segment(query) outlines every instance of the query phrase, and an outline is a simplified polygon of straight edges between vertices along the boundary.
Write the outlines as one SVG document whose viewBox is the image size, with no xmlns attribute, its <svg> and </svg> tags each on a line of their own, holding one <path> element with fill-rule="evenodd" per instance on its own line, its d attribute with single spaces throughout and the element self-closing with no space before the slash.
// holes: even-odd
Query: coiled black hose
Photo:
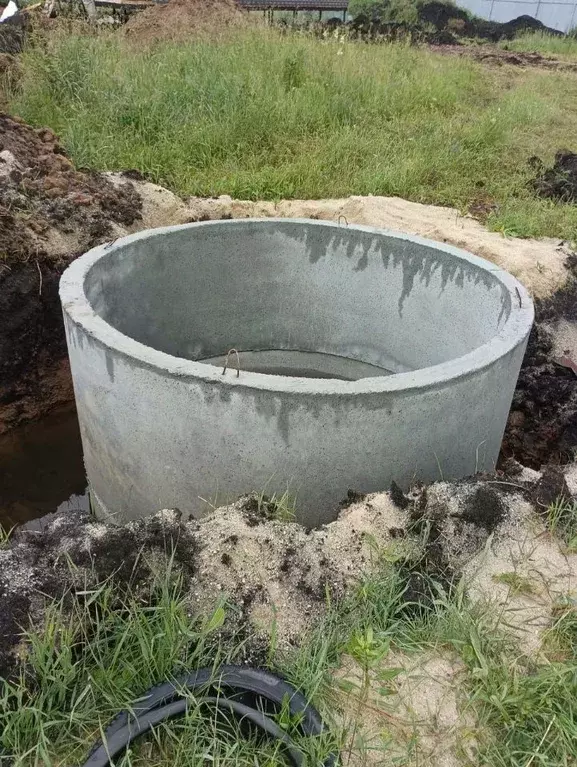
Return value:
<svg viewBox="0 0 577 767">
<path fill-rule="evenodd" d="M 161 722 L 184 715 L 190 702 L 185 692 L 205 688 L 199 702 L 213 704 L 218 708 L 230 712 L 240 721 L 249 721 L 271 738 L 283 742 L 288 761 L 294 767 L 301 767 L 305 764 L 303 755 L 288 735 L 265 711 L 278 711 L 283 704 L 288 706 L 289 713 L 299 720 L 299 728 L 304 736 L 318 736 L 324 732 L 324 726 L 319 714 L 294 687 L 284 680 L 266 671 L 248 667 L 225 665 L 216 670 L 209 668 L 203 668 L 151 688 L 146 694 L 135 703 L 132 710 L 121 712 L 105 730 L 103 740 L 97 743 L 83 767 L 105 767 L 134 740 Z M 336 767 L 336 755 L 332 754 L 323 762 L 323 767 Z"/>
</svg>

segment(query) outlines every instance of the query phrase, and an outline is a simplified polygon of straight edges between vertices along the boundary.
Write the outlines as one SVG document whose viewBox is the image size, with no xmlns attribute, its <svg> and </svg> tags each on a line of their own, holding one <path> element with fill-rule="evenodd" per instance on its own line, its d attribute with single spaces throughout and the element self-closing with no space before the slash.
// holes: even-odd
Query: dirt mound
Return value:
<svg viewBox="0 0 577 767">
<path fill-rule="evenodd" d="M 524 15 L 503 23 L 472 16 L 468 11 L 451 3 L 434 0 L 417 7 L 417 22 L 411 23 L 391 18 L 383 20 L 372 14 L 359 14 L 348 25 L 360 37 L 394 39 L 401 37 L 409 38 L 417 42 L 423 42 L 433 45 L 458 44 L 459 39 L 474 39 L 495 42 L 512 39 L 522 33 L 530 31 L 539 31 L 556 36 L 563 36 L 558 30 L 547 27 L 541 22 L 530 16 Z"/>
<path fill-rule="evenodd" d="M 65 343 L 57 291 L 60 274 L 67 264 L 80 253 L 96 244 L 126 233 L 141 216 L 141 199 L 131 184 L 114 185 L 105 175 L 77 171 L 65 154 L 53 132 L 47 129 L 36 130 L 17 119 L 0 113 L 0 433 L 20 421 L 37 415 L 39 396 L 44 400 L 41 410 L 71 398 L 71 388 L 66 366 Z"/>
<path fill-rule="evenodd" d="M 9 547 L 0 548 L 0 598 L 3 608 L 0 618 L 0 678 L 15 662 L 12 654 L 29 615 L 37 620 L 42 616 L 45 595 L 59 598 L 78 588 L 87 589 L 108 578 L 121 587 L 145 588 L 153 571 L 167 570 L 170 558 L 183 577 L 191 614 L 211 613 L 226 594 L 240 610 L 231 611 L 225 631 L 236 634 L 245 629 L 248 640 L 248 651 L 254 653 L 262 646 L 267 647 L 275 621 L 280 646 L 289 648 L 325 610 L 327 594 L 337 599 L 365 568 L 371 568 L 373 548 L 364 535 L 369 532 L 375 545 L 385 545 L 390 540 L 389 527 L 401 528 L 408 516 L 396 508 L 385 493 L 342 512 L 340 520 L 313 532 L 294 522 L 285 523 L 264 518 L 256 525 L 252 513 L 245 510 L 246 498 L 197 520 L 184 521 L 176 510 L 164 510 L 155 515 L 120 527 L 96 522 L 85 512 L 52 514 L 23 526 L 14 536 Z"/>
<path fill-rule="evenodd" d="M 523 15 L 504 23 L 493 21 L 471 16 L 469 12 L 450 3 L 439 2 L 435 1 L 423 4 L 418 11 L 420 23 L 432 25 L 436 28 L 437 32 L 448 30 L 461 37 L 482 39 L 494 42 L 505 39 L 512 39 L 520 33 L 531 31 L 538 31 L 557 36 L 563 36 L 558 30 L 546 27 L 543 23 L 528 15 Z"/>
<path fill-rule="evenodd" d="M 427 609 L 432 605 L 431 576 L 447 593 L 455 579 L 470 569 L 470 563 L 487 551 L 500 550 L 499 561 L 492 561 L 492 573 L 512 570 L 509 559 L 518 556 L 519 540 L 527 550 L 527 567 L 534 567 L 536 547 L 546 547 L 545 561 L 561 559 L 557 541 L 545 538 L 542 514 L 535 499 L 541 475 L 527 470 L 513 479 L 502 474 L 417 488 L 403 496 L 402 510 L 388 493 L 370 494 L 341 511 L 337 521 L 311 531 L 296 523 L 266 518 L 256 519 L 248 497 L 216 510 L 199 520 L 184 520 L 172 509 L 121 527 L 96 522 L 86 513 L 60 513 L 29 523 L 16 532 L 8 546 L 0 547 L 0 597 L 3 607 L 0 617 L 0 677 L 15 667 L 21 627 L 30 616 L 35 623 L 42 619 L 46 595 L 59 598 L 80 589 L 84 594 L 104 579 L 145 592 L 153 574 L 167 568 L 170 559 L 181 574 L 190 615 L 208 615 L 224 597 L 236 608 L 228 611 L 222 635 L 246 636 L 246 652 L 254 659 L 269 647 L 272 633 L 281 652 L 300 642 L 331 602 L 338 601 L 359 579 L 381 567 L 380 551 L 394 564 L 406 584 L 403 610 Z M 567 578 L 558 572 L 554 588 L 543 591 L 538 614 L 550 614 L 556 593 L 566 590 L 568 578 L 577 575 L 577 555 L 566 555 Z M 476 573 L 471 571 L 468 585 L 475 590 Z"/>
<path fill-rule="evenodd" d="M 567 150 L 561 150 L 556 153 L 553 166 L 547 169 L 538 157 L 531 158 L 529 162 L 537 170 L 537 176 L 532 183 L 532 187 L 541 197 L 558 200 L 564 202 L 577 202 L 577 154 Z"/>
<path fill-rule="evenodd" d="M 140 43 L 151 43 L 160 41 L 183 40 L 199 34 L 219 32 L 228 27 L 241 25 L 244 20 L 244 15 L 234 0 L 170 0 L 170 2 L 152 7 L 134 15 L 122 29 L 122 33 L 132 41 Z"/>
<path fill-rule="evenodd" d="M 53 132 L 48 129 L 36 130 L 22 122 L 5 114 L 0 114 L 0 209 L 3 225 L 0 235 L 0 249 L 6 263 L 34 258 L 40 260 L 69 253 L 70 240 L 75 240 L 80 248 L 87 248 L 115 233 L 113 223 L 129 226 L 140 217 L 141 200 L 129 183 L 120 188 L 113 185 L 104 175 L 76 171 Z"/>
</svg>

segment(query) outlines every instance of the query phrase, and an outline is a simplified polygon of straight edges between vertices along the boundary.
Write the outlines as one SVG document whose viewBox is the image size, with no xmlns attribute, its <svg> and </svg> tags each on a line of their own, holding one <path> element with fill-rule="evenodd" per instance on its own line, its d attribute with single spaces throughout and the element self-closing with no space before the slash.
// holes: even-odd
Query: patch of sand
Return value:
<svg viewBox="0 0 577 767">
<path fill-rule="evenodd" d="M 526 239 L 503 236 L 499 233 L 490 231 L 478 221 L 452 208 L 416 203 L 393 197 L 361 196 L 330 200 L 286 200 L 278 202 L 233 200 L 229 195 L 213 198 L 190 198 L 187 202 L 160 186 L 144 181 L 131 181 L 143 200 L 142 219 L 132 227 L 132 231 L 153 227 L 187 223 L 206 220 L 278 217 L 307 218 L 339 222 L 344 226 L 354 224 L 379 227 L 419 236 L 454 245 L 489 260 L 517 277 L 535 297 L 541 298 L 552 294 L 567 281 L 568 273 L 564 263 L 569 253 L 559 241 L 551 239 Z M 118 174 L 107 174 L 115 184 L 126 183 L 126 177 Z"/>
<path fill-rule="evenodd" d="M 370 683 L 366 695 L 362 694 L 363 670 L 350 656 L 344 656 L 340 667 L 335 673 L 335 681 L 338 688 L 339 721 L 346 727 L 349 743 L 344 752 L 350 751 L 349 765 L 380 765 L 394 763 L 432 767 L 461 767 L 475 745 L 475 720 L 461 691 L 466 671 L 461 661 L 455 656 L 426 652 L 414 654 L 390 653 L 383 662 L 369 672 Z M 395 668 L 398 673 L 391 681 L 383 682 L 383 674 Z"/>
<path fill-rule="evenodd" d="M 532 505 L 520 495 L 514 495 L 507 498 L 508 512 L 504 522 L 482 550 L 464 566 L 464 575 L 470 597 L 475 601 L 480 600 L 490 603 L 501 613 L 503 626 L 512 631 L 518 639 L 520 649 L 528 655 L 535 656 L 539 652 L 545 631 L 551 626 L 554 606 L 559 599 L 577 591 L 577 555 L 564 552 L 558 541 L 549 534 L 542 520 L 535 512 Z"/>
<path fill-rule="evenodd" d="M 324 609 L 328 593 L 335 599 L 343 595 L 346 588 L 374 565 L 374 546 L 384 547 L 392 543 L 391 529 L 406 525 L 406 515 L 393 504 L 388 494 L 378 494 L 343 510 L 337 521 L 321 528 L 309 531 L 297 524 L 270 520 L 255 524 L 254 516 L 246 513 L 246 499 L 208 514 L 198 522 L 197 576 L 189 597 L 193 612 L 211 608 L 222 594 L 232 595 L 233 601 L 241 606 L 255 634 L 267 639 L 273 631 L 286 648 L 299 638 Z"/>
</svg>

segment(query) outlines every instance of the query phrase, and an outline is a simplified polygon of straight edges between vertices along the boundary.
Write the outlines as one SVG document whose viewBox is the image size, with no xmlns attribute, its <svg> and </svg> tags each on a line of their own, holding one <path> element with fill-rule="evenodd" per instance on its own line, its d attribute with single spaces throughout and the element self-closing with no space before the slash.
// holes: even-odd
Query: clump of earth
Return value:
<svg viewBox="0 0 577 767">
<path fill-rule="evenodd" d="M 172 567 L 181 578 L 184 597 L 191 616 L 210 614 L 224 596 L 239 609 L 229 611 L 222 632 L 246 636 L 246 652 L 253 662 L 262 660 L 274 630 L 281 651 L 289 651 L 326 612 L 329 597 L 333 604 L 361 579 L 383 565 L 375 551 L 381 551 L 402 569 L 406 579 L 405 600 L 408 609 L 431 602 L 430 577 L 449 594 L 455 582 L 465 576 L 471 593 L 506 594 L 492 580 L 492 574 L 526 569 L 533 579 L 541 567 L 548 577 L 535 585 L 534 604 L 522 604 L 525 610 L 549 616 L 557 594 L 567 590 L 567 578 L 577 576 L 577 555 L 560 552 L 559 543 L 547 534 L 542 514 L 548 503 L 577 490 L 574 470 L 548 469 L 541 474 L 522 468 L 512 476 L 503 473 L 454 483 L 442 482 L 415 488 L 405 494 L 395 487 L 392 492 L 350 496 L 334 522 L 310 531 L 296 522 L 274 520 L 266 513 L 255 519 L 254 497 L 249 496 L 212 512 L 200 520 L 184 519 L 176 510 L 163 510 L 150 517 L 120 527 L 97 522 L 86 512 L 53 514 L 20 527 L 0 552 L 0 677 L 14 674 L 26 652 L 21 645 L 21 626 L 41 624 L 48 599 L 63 599 L 72 609 L 75 591 L 85 592 L 108 579 L 124 591 L 146 588 L 154 574 Z M 507 598 L 513 622 L 518 605 Z M 536 642 L 533 632 L 526 640 Z M 517 622 L 520 634 L 524 624 Z"/>
<path fill-rule="evenodd" d="M 92 246 L 126 233 L 142 216 L 142 203 L 139 195 L 130 183 L 115 185 L 103 174 L 76 170 L 54 133 L 48 129 L 34 129 L 17 118 L 0 113 L 0 433 L 22 421 L 35 417 L 53 405 L 72 398 L 62 321 L 57 291 L 59 277 L 70 261 Z"/>
<path fill-rule="evenodd" d="M 567 203 L 577 203 L 577 154 L 564 148 L 556 153 L 552 167 L 546 168 L 540 158 L 536 157 L 531 158 L 529 162 L 537 172 L 536 178 L 532 181 L 532 186 L 539 196 Z"/>
</svg>

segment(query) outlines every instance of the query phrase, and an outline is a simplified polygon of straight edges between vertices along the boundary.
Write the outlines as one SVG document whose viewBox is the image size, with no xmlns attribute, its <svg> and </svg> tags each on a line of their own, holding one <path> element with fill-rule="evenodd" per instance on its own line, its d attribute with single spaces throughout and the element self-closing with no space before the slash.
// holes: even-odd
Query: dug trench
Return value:
<svg viewBox="0 0 577 767">
<path fill-rule="evenodd" d="M 273 215 L 333 219 L 344 213 L 349 222 L 389 227 L 445 241 L 477 252 L 512 270 L 536 296 L 536 320 L 515 394 L 503 444 L 502 463 L 512 460 L 535 470 L 548 463 L 567 464 L 577 446 L 577 374 L 570 360 L 577 359 L 577 348 L 559 346 L 577 319 L 577 257 L 550 243 L 502 238 L 467 216 L 455 227 L 455 211 L 389 198 L 349 198 L 341 200 L 247 203 L 226 198 L 184 201 L 163 188 L 145 182 L 138 173 L 102 174 L 75 169 L 51 131 L 35 129 L 7 115 L 0 115 L 0 362 L 0 522 L 9 527 L 52 510 L 80 493 L 82 481 L 81 449 L 73 406 L 73 395 L 58 292 L 59 277 L 73 258 L 93 246 L 143 228 L 208 219 Z M 27 500 L 31 471 L 51 479 L 39 481 L 53 504 L 50 509 L 38 496 Z M 50 429 L 42 427 L 42 419 L 51 413 Z M 53 461 L 56 455 L 67 456 L 58 467 Z M 12 462 L 1 458 L 12 454 Z"/>
</svg>

